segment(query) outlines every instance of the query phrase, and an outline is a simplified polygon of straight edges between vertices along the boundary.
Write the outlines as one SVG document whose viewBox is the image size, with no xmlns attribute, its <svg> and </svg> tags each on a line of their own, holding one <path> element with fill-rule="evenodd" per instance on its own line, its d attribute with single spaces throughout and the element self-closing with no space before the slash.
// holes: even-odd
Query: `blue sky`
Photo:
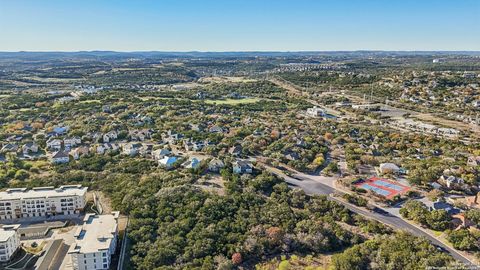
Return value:
<svg viewBox="0 0 480 270">
<path fill-rule="evenodd" d="M 152 50 L 165 51 L 288 51 L 327 50 L 480 50 L 480 0 L 288 0 L 130 0 L 0 0 L 0 51 L 64 51 L 97 50 L 138 51 Z"/>
</svg>

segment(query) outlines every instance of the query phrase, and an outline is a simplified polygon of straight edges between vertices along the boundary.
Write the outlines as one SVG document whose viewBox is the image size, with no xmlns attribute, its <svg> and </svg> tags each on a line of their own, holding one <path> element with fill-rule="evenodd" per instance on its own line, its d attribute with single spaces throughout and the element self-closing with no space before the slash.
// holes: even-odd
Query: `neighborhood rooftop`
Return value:
<svg viewBox="0 0 480 270">
<path fill-rule="evenodd" d="M 75 233 L 76 242 L 72 244 L 68 252 L 69 253 L 91 253 L 109 249 L 111 241 L 114 239 L 118 227 L 117 220 L 119 216 L 119 212 L 112 212 L 111 214 L 103 215 L 97 215 L 92 213 L 86 215 L 83 221 L 85 223 L 80 227 L 79 227 Z"/>
<path fill-rule="evenodd" d="M 86 193 L 88 188 L 80 185 L 65 185 L 57 188 L 53 187 L 40 187 L 31 189 L 23 188 L 11 188 L 4 191 L 0 192 L 0 200 L 9 200 L 20 199 L 39 198 L 59 197 L 68 196 L 82 196 Z"/>
</svg>

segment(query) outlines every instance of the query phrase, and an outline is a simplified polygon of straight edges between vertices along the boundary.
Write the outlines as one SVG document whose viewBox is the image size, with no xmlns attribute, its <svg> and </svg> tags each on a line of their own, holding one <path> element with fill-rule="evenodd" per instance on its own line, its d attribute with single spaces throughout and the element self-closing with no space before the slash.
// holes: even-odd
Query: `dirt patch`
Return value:
<svg viewBox="0 0 480 270">
<path fill-rule="evenodd" d="M 196 185 L 204 190 L 213 192 L 223 196 L 224 194 L 225 196 L 225 188 L 223 178 L 219 175 L 205 175 L 207 176 L 201 178 L 198 180 Z"/>
<path fill-rule="evenodd" d="M 111 201 L 103 192 L 99 191 L 91 191 L 87 192 L 87 201 L 94 201 L 94 196 L 96 196 L 97 200 L 97 204 L 99 204 L 102 209 L 102 213 L 105 214 L 111 213 L 113 210 L 112 211 Z"/>
</svg>

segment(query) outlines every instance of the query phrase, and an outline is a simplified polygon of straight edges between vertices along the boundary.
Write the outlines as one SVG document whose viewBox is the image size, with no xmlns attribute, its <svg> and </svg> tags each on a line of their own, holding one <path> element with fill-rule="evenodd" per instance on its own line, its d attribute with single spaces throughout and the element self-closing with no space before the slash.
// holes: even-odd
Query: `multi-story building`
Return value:
<svg viewBox="0 0 480 270">
<path fill-rule="evenodd" d="M 18 219 L 32 217 L 47 217 L 59 215 L 71 215 L 80 213 L 86 205 L 86 198 L 87 188 L 80 185 L 66 185 L 58 188 L 50 187 L 42 187 L 30 189 L 22 188 L 12 188 L 0 193 L 0 220 L 11 219 Z"/>
<path fill-rule="evenodd" d="M 73 269 L 78 270 L 103 269 L 109 269 L 111 262 L 111 257 L 115 252 L 118 234 L 118 222 L 119 212 L 112 212 L 111 214 L 105 215 L 87 214 L 84 219 L 83 225 L 76 230 L 75 237 L 75 243 L 71 245 L 68 253 L 71 256 Z"/>
<path fill-rule="evenodd" d="M 5 262 L 9 261 L 13 254 L 17 251 L 20 246 L 20 239 L 17 230 L 20 225 L 3 225 L 0 229 L 0 262 Z"/>
</svg>

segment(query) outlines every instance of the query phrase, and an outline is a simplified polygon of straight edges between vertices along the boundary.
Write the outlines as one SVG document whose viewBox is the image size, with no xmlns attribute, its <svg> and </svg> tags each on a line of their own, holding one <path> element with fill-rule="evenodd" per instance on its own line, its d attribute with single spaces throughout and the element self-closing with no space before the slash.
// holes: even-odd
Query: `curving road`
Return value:
<svg viewBox="0 0 480 270">
<path fill-rule="evenodd" d="M 290 186 L 301 188 L 308 194 L 312 194 L 327 195 L 329 200 L 335 201 L 343 205 L 351 211 L 366 217 L 377 220 L 394 228 L 407 231 L 417 236 L 425 237 L 434 244 L 449 252 L 452 257 L 461 262 L 467 265 L 476 265 L 457 251 L 444 244 L 433 236 L 429 234 L 399 217 L 391 214 L 386 211 L 384 214 L 369 211 L 350 204 L 331 196 L 330 195 L 338 191 L 332 185 L 334 177 L 315 176 L 299 173 L 295 175 L 295 178 L 286 175 L 279 169 L 262 164 L 267 170 L 276 175 L 283 178 Z"/>
</svg>

